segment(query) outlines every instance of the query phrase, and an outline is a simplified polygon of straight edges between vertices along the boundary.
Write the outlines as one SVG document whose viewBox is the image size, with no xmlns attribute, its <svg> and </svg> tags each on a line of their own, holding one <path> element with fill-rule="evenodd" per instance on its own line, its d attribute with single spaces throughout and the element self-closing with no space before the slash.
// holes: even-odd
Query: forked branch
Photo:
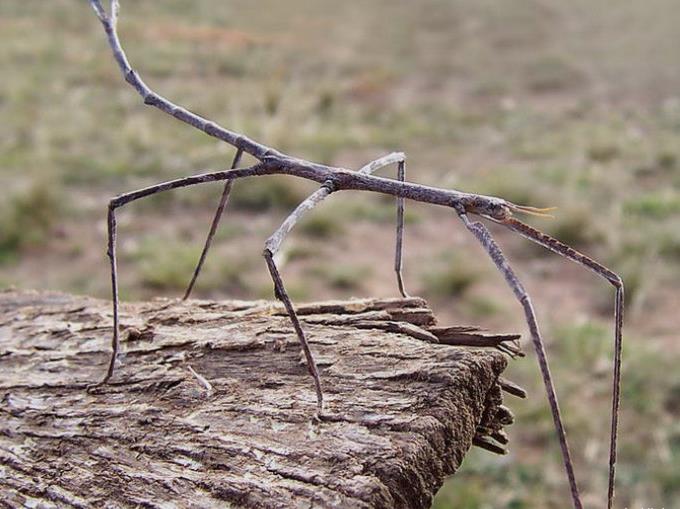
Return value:
<svg viewBox="0 0 680 509">
<path fill-rule="evenodd" d="M 613 505 L 618 418 L 623 314 L 623 283 L 618 275 L 581 253 L 515 219 L 513 213 L 545 215 L 548 210 L 518 205 L 499 198 L 425 186 L 405 181 L 405 166 L 403 153 L 391 154 L 370 163 L 357 171 L 319 164 L 290 156 L 221 126 L 169 101 L 149 88 L 130 64 L 121 44 L 117 31 L 119 4 L 117 0 L 112 0 L 109 12 L 104 9 L 99 0 L 89 0 L 104 28 L 114 57 L 126 80 L 142 98 L 145 104 L 152 106 L 195 128 L 236 148 L 237 153 L 231 170 L 215 171 L 162 183 L 116 197 L 110 202 L 108 221 L 114 320 L 111 361 L 103 384 L 112 376 L 119 347 L 118 291 L 115 246 L 117 236 L 115 210 L 128 203 L 160 192 L 215 181 L 227 181 L 200 259 L 185 297 L 189 296 L 211 243 L 230 192 L 233 179 L 278 174 L 290 175 L 320 183 L 321 188 L 300 204 L 268 240 L 263 254 L 274 283 L 276 297 L 282 300 L 294 327 L 306 359 L 308 370 L 314 379 L 319 415 L 323 410 L 323 396 L 318 370 L 304 332 L 274 260 L 274 255 L 299 218 L 333 192 L 344 190 L 368 191 L 397 197 L 397 236 L 395 258 L 395 270 L 400 293 L 406 295 L 401 274 L 402 258 L 404 199 L 408 199 L 453 208 L 471 233 L 477 238 L 502 274 L 523 308 L 537 356 L 562 452 L 563 463 L 569 480 L 574 508 L 582 508 L 566 436 L 543 342 L 529 296 L 490 233 L 482 223 L 469 221 L 468 215 L 474 215 L 499 223 L 558 254 L 587 268 L 607 280 L 616 288 L 615 309 L 615 342 L 608 493 L 608 508 Z M 378 177 L 373 174 L 378 168 L 397 163 L 397 180 Z M 259 162 L 248 168 L 235 169 L 242 153 L 250 154 Z"/>
</svg>

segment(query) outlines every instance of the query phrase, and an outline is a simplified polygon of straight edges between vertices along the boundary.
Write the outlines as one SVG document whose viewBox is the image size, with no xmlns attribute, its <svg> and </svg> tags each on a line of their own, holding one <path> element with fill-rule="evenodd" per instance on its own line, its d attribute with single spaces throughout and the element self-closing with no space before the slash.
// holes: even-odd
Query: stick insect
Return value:
<svg viewBox="0 0 680 509">
<path fill-rule="evenodd" d="M 305 357 L 307 368 L 313 380 L 316 394 L 318 415 L 323 416 L 323 394 L 319 372 L 301 324 L 274 259 L 285 238 L 300 218 L 332 193 L 348 190 L 365 191 L 395 196 L 397 204 L 396 252 L 394 268 L 400 293 L 407 296 L 402 276 L 402 260 L 404 203 L 406 199 L 452 208 L 465 227 L 477 240 L 504 278 L 523 310 L 537 357 L 558 439 L 574 508 L 581 509 L 582 505 L 566 435 L 542 337 L 530 297 L 487 227 L 474 216 L 496 223 L 595 273 L 615 287 L 614 320 L 614 349 L 607 507 L 612 508 L 614 493 L 620 387 L 624 289 L 622 280 L 617 274 L 585 255 L 517 219 L 514 214 L 547 215 L 548 210 L 518 205 L 500 198 L 431 187 L 405 181 L 405 156 L 401 153 L 393 153 L 369 163 L 357 171 L 315 163 L 290 156 L 219 125 L 179 106 L 150 89 L 129 63 L 117 31 L 119 1 L 112 0 L 108 13 L 99 0 L 89 0 L 106 33 L 109 46 L 126 82 L 136 90 L 144 102 L 197 129 L 234 147 L 236 154 L 230 169 L 205 173 L 169 181 L 117 196 L 110 201 L 108 208 L 108 252 L 112 285 L 113 319 L 112 354 L 105 377 L 98 385 L 107 383 L 113 374 L 120 343 L 119 303 L 116 252 L 116 210 L 129 203 L 162 192 L 209 182 L 225 181 L 224 189 L 201 255 L 184 298 L 189 297 L 202 267 L 235 180 L 245 178 L 278 174 L 289 175 L 320 183 L 320 188 L 301 203 L 265 243 L 263 255 L 274 284 L 274 296 L 282 302 L 291 321 Z M 397 164 L 397 179 L 377 177 L 375 171 L 392 164 Z M 239 167 L 240 158 L 245 152 L 258 162 L 250 167 Z"/>
</svg>

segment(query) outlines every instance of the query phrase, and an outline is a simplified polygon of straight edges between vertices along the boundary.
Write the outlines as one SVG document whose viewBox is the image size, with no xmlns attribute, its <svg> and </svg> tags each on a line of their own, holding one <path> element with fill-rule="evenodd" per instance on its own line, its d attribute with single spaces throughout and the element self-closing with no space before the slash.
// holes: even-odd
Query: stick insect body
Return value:
<svg viewBox="0 0 680 509">
<path fill-rule="evenodd" d="M 118 196 L 110 201 L 108 212 L 108 255 L 110 259 L 114 320 L 111 357 L 106 375 L 98 385 L 108 382 L 113 374 L 120 345 L 119 305 L 116 252 L 116 210 L 126 204 L 161 192 L 210 182 L 225 181 L 224 189 L 200 258 L 184 297 L 188 299 L 198 277 L 229 196 L 234 181 L 241 178 L 281 174 L 307 179 L 321 184 L 320 188 L 300 204 L 266 242 L 263 255 L 274 284 L 275 296 L 284 304 L 302 348 L 316 391 L 318 416 L 323 416 L 323 394 L 319 373 L 302 326 L 284 284 L 274 258 L 286 236 L 301 217 L 332 193 L 345 190 L 359 190 L 391 195 L 397 197 L 397 220 L 395 270 L 399 292 L 407 297 L 402 276 L 402 259 L 404 200 L 408 199 L 452 208 L 468 231 L 473 234 L 501 273 L 522 307 L 537 356 L 561 450 L 564 467 L 569 481 L 573 506 L 580 509 L 582 505 L 567 440 L 542 338 L 530 297 L 484 223 L 471 220 L 470 216 L 477 216 L 499 224 L 556 253 L 592 271 L 615 287 L 614 365 L 608 485 L 608 508 L 613 504 L 617 441 L 623 314 L 623 282 L 619 276 L 587 256 L 516 219 L 515 214 L 545 215 L 549 210 L 517 205 L 499 198 L 430 187 L 405 181 L 405 156 L 401 153 L 393 153 L 371 162 L 357 171 L 323 165 L 291 157 L 242 135 L 224 128 L 175 104 L 151 90 L 132 68 L 122 47 L 117 31 L 119 3 L 113 0 L 108 14 L 99 0 L 89 0 L 106 33 L 114 57 L 127 81 L 143 98 L 144 102 L 236 148 L 236 154 L 230 169 L 205 173 L 162 183 Z M 376 170 L 397 163 L 397 180 L 374 176 Z M 244 152 L 258 160 L 252 167 L 237 168 Z"/>
</svg>

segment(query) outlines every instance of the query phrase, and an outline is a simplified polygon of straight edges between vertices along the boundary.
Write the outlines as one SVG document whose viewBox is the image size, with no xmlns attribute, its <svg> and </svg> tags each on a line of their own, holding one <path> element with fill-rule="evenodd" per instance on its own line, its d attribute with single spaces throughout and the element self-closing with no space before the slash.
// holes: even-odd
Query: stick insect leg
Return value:
<svg viewBox="0 0 680 509">
<path fill-rule="evenodd" d="M 302 215 L 313 208 L 333 191 L 333 185 L 329 181 L 305 200 L 287 217 L 279 228 L 267 239 L 263 254 L 274 283 L 274 289 L 276 298 L 282 301 L 291 320 L 305 357 L 308 370 L 314 381 L 317 399 L 317 410 L 319 417 L 323 409 L 323 395 L 317 366 L 296 312 L 291 300 L 286 291 L 279 271 L 274 261 L 274 256 L 278 251 L 285 237 L 293 228 Z"/>
<path fill-rule="evenodd" d="M 608 508 L 611 509 L 613 505 L 615 476 L 615 470 L 617 454 L 618 419 L 620 400 L 620 388 L 624 297 L 624 289 L 623 282 L 620 276 L 592 259 L 557 240 L 513 218 L 510 218 L 500 223 L 510 229 L 519 233 L 528 239 L 591 270 L 614 286 L 616 292 L 615 299 L 614 364 L 612 398 L 612 406 L 610 436 L 609 473 L 608 484 Z"/>
<path fill-rule="evenodd" d="M 396 235 L 395 258 L 394 268 L 396 275 L 398 287 L 401 295 L 405 298 L 410 297 L 406 291 L 403 279 L 402 257 L 403 243 L 404 217 L 404 204 L 405 202 L 403 197 L 397 197 L 397 216 Z M 366 165 L 359 170 L 359 173 L 370 175 L 379 169 L 390 164 L 397 163 L 398 165 L 397 176 L 399 181 L 405 182 L 405 155 L 402 153 L 391 153 Z"/>
<path fill-rule="evenodd" d="M 233 170 L 233 173 L 226 171 L 215 172 L 192 176 L 162 183 L 124 194 L 112 199 L 109 204 L 107 217 L 108 231 L 108 247 L 107 252 L 110 262 L 110 267 L 112 290 L 113 312 L 113 323 L 112 348 L 109 364 L 105 377 L 99 382 L 88 387 L 93 388 L 107 383 L 113 375 L 116 361 L 120 346 L 119 299 L 116 248 L 117 231 L 115 211 L 126 204 L 161 192 L 183 187 L 187 187 L 207 182 L 239 178 L 249 176 L 265 174 L 264 165 L 257 165 L 250 168 L 245 168 L 241 170 Z"/>
<path fill-rule="evenodd" d="M 106 375 L 99 383 L 94 385 L 95 386 L 106 384 L 113 374 L 115 366 L 116 359 L 120 344 L 119 335 L 119 300 L 117 276 L 116 242 L 117 230 L 115 212 L 115 207 L 110 204 L 109 206 L 107 218 L 108 240 L 107 253 L 110 263 L 110 271 L 112 288 L 113 310 L 113 320 L 112 353 Z"/>
<path fill-rule="evenodd" d="M 555 390 L 543 342 L 534 311 L 528 294 L 510 266 L 506 258 L 486 227 L 481 222 L 471 222 L 463 210 L 459 210 L 458 214 L 468 230 L 474 235 L 486 251 L 506 280 L 508 284 L 524 309 L 525 315 L 539 363 L 562 453 L 563 461 L 570 485 L 573 504 L 576 509 L 583 509 L 575 477 L 571 456 Z"/>
<path fill-rule="evenodd" d="M 222 216 L 230 194 L 233 184 L 233 180 L 226 180 L 223 191 L 217 208 L 206 240 L 201 254 L 191 280 L 186 290 L 182 300 L 187 300 L 191 293 L 202 268 L 204 262 Z M 238 148 L 231 165 L 231 169 L 235 169 L 238 165 L 243 154 L 243 150 Z"/>
<path fill-rule="evenodd" d="M 286 291 L 280 274 L 273 259 L 273 254 L 266 248 L 263 254 L 274 283 L 275 292 L 276 298 L 282 301 L 289 316 L 299 340 L 304 353 L 309 373 L 313 377 L 317 400 L 317 412 L 320 416 L 323 409 L 323 397 L 318 370 L 311 351 L 297 315 L 290 299 Z"/>
<path fill-rule="evenodd" d="M 396 236 L 395 259 L 394 269 L 396 274 L 398 287 L 402 297 L 406 298 L 409 296 L 406 291 L 404 285 L 402 271 L 402 256 L 403 240 L 404 218 L 404 197 L 397 197 L 397 217 Z M 398 179 L 403 182 L 405 179 L 405 161 L 401 160 L 398 164 Z"/>
</svg>

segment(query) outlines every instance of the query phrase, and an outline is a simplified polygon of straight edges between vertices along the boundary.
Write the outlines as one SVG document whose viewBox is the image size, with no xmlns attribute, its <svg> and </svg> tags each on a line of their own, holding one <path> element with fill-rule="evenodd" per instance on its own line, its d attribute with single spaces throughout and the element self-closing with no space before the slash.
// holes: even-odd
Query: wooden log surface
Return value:
<svg viewBox="0 0 680 509">
<path fill-rule="evenodd" d="M 498 350 L 445 345 L 453 336 L 486 344 L 494 338 L 469 328 L 439 328 L 423 299 L 362 300 L 301 305 L 299 311 L 320 369 L 326 405 L 322 419 L 315 418 L 315 394 L 293 331 L 281 305 L 269 302 L 156 300 L 122 305 L 123 358 L 110 384 L 87 392 L 87 385 L 103 377 L 109 351 L 112 318 L 109 301 L 57 293 L 6 290 L 0 298 L 0 507 L 150 507 L 157 508 L 270 507 L 427 508 L 446 477 L 454 473 L 473 443 L 502 453 L 503 429 L 513 418 L 502 402 L 502 389 L 519 396 L 522 390 L 499 378 L 508 361 Z"/>
</svg>

